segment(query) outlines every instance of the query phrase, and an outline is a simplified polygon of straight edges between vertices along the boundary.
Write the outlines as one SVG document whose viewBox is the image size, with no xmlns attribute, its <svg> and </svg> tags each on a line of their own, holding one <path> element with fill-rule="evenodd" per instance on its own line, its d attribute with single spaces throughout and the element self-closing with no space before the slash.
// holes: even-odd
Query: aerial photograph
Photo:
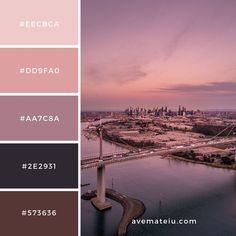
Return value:
<svg viewBox="0 0 236 236">
<path fill-rule="evenodd" d="M 200 236 L 234 236 L 236 231 L 236 0 L 81 0 L 81 185 L 81 236 Z"/>
</svg>

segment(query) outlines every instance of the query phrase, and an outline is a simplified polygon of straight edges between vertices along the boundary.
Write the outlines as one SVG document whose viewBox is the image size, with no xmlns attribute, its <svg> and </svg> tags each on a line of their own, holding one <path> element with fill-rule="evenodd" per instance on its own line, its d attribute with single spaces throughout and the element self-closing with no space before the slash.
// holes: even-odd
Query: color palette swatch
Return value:
<svg viewBox="0 0 236 236">
<path fill-rule="evenodd" d="M 74 48 L 35 48 L 2 48 L 0 51 L 0 63 L 1 67 L 0 74 L 0 92 L 3 93 L 76 93 L 78 90 L 78 50 Z"/>
<path fill-rule="evenodd" d="M 63 45 L 68 44 L 73 45 L 77 44 L 78 34 L 78 0 L 62 0 L 58 1 L 54 0 L 43 0 L 39 1 L 25 0 L 17 1 L 13 0 L 3 1 L 0 13 L 0 29 L 1 31 L 0 44 L 5 45 L 33 45 L 31 44 L 41 45 L 49 44 L 56 45 Z"/>
<path fill-rule="evenodd" d="M 0 144 L 0 188 L 78 188 L 78 144 Z"/>
<path fill-rule="evenodd" d="M 13 0 L 1 1 L 0 16 L 0 28 L 1 32 L 0 43 L 0 107 L 1 111 L 0 120 L 0 216 L 1 221 L 0 235 L 13 236 L 17 235 L 24 236 L 78 236 L 78 109 L 78 31 L 79 21 L 77 0 L 42 0 L 38 1 L 28 0 L 17 1 Z"/>
<path fill-rule="evenodd" d="M 0 105 L 1 109 L 0 124 L 0 140 L 78 140 L 78 100 L 77 96 L 0 96 Z"/>
<path fill-rule="evenodd" d="M 15 235 L 30 236 L 43 236 L 41 235 L 50 236 L 66 236 L 64 235 L 73 236 L 78 236 L 78 215 L 77 211 L 78 207 L 78 192 L 1 192 L 0 197 L 0 210 L 1 227 L 0 229 L 1 235 L 6 235 L 11 236 Z"/>
</svg>

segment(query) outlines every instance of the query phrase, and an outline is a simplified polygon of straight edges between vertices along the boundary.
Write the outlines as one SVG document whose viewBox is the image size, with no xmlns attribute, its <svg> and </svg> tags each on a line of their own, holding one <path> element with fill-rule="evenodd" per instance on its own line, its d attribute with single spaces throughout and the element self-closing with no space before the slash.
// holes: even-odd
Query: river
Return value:
<svg viewBox="0 0 236 236">
<path fill-rule="evenodd" d="M 202 165 L 166 159 L 161 159 L 157 157 L 135 160 L 106 166 L 106 177 L 107 187 L 112 188 L 122 193 L 143 201 L 146 207 L 146 212 L 140 219 L 197 219 L 197 225 L 130 225 L 128 231 L 128 236 L 179 236 L 186 235 L 197 236 L 201 235 L 206 236 L 232 236 L 236 234 L 236 171 L 223 169 L 219 169 Z M 118 203 L 111 201 L 113 206 L 112 209 L 105 212 L 100 212 L 96 211 L 89 201 L 81 200 L 82 226 L 82 236 L 112 236 L 116 234 L 117 227 L 122 215 L 122 208 Z M 82 170 L 82 184 L 90 183 L 90 185 L 82 188 L 82 193 L 90 189 L 96 189 L 96 168 Z M 98 141 L 91 143 L 91 140 L 82 138 L 82 152 L 88 154 L 98 151 Z M 112 152 L 116 146 L 106 143 L 106 152 Z"/>
<path fill-rule="evenodd" d="M 90 124 L 87 122 L 83 122 L 81 125 L 82 134 L 81 137 L 81 146 L 82 146 L 81 150 L 82 158 L 87 157 L 92 157 L 97 155 L 98 157 L 99 153 L 99 141 L 98 137 L 96 137 L 88 139 L 85 135 L 84 129 Z M 127 150 L 123 148 L 112 143 L 105 141 L 103 141 L 103 154 L 115 153 L 120 152 L 126 151 Z M 104 123 L 106 121 L 112 120 L 110 119 L 103 119 Z"/>
</svg>

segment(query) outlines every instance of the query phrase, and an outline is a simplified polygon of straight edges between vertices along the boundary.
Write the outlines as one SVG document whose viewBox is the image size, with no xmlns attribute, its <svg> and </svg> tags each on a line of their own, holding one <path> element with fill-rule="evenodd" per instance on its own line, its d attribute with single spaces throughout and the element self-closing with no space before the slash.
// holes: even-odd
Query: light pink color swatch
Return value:
<svg viewBox="0 0 236 236">
<path fill-rule="evenodd" d="M 12 0 L 3 0 L 0 9 L 0 30 L 1 34 L 0 41 L 0 45 L 23 45 L 28 44 L 32 45 L 39 44 L 45 45 L 50 44 L 58 45 L 62 44 L 75 45 L 78 43 L 78 0 L 36 0 L 22 0 L 18 1 Z"/>
</svg>

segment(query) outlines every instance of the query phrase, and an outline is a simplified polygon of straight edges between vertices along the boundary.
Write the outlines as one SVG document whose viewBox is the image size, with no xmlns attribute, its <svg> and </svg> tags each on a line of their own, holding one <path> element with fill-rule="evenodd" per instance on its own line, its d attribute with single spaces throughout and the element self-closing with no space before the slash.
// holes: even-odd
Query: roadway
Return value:
<svg viewBox="0 0 236 236">
<path fill-rule="evenodd" d="M 138 159 L 157 156 L 158 157 L 165 156 L 169 154 L 171 154 L 177 151 L 185 151 L 191 149 L 195 149 L 197 148 L 210 146 L 218 144 L 225 144 L 233 142 L 236 142 L 236 138 L 221 138 L 221 139 L 206 141 L 196 143 L 192 143 L 191 145 L 174 146 L 174 147 L 158 149 L 142 150 L 140 151 L 128 152 L 117 155 L 118 154 L 114 155 L 108 154 L 110 155 L 104 155 L 103 160 L 102 160 L 104 164 L 112 164 L 125 161 Z M 81 169 L 94 168 L 98 166 L 99 160 L 100 162 L 99 157 L 93 157 L 95 158 L 83 159 L 81 161 Z"/>
</svg>

